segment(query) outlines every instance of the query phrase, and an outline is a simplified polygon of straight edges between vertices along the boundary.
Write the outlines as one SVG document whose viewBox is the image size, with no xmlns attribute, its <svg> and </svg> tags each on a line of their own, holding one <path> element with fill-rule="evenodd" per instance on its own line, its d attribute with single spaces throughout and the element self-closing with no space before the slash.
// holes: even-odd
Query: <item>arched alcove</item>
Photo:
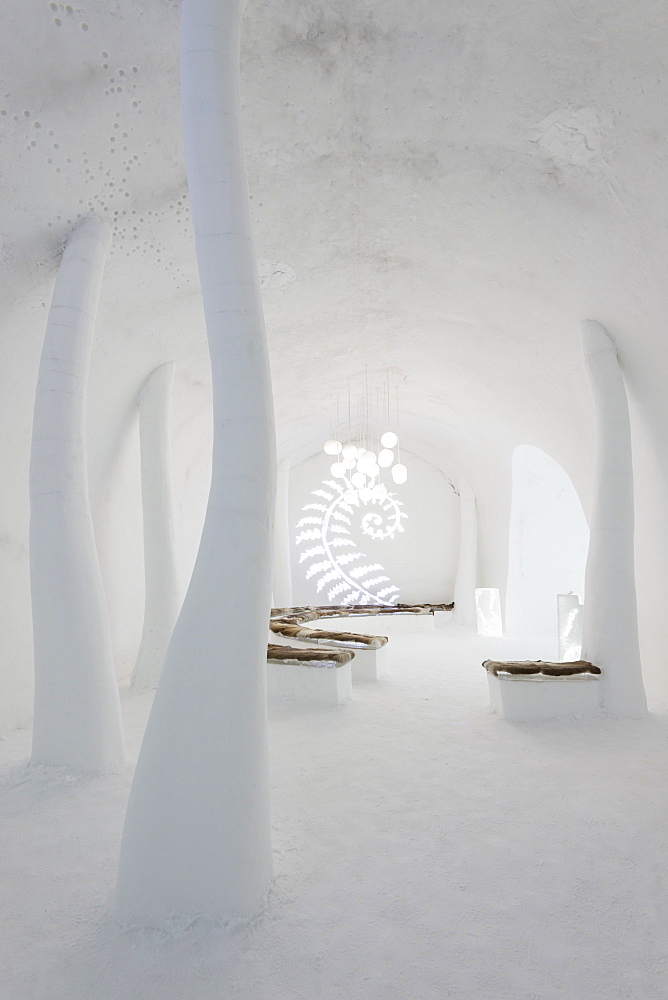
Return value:
<svg viewBox="0 0 668 1000">
<path fill-rule="evenodd" d="M 565 470 L 545 452 L 536 446 L 521 445 L 514 450 L 512 466 L 513 487 L 509 534 L 509 565 L 506 604 L 506 632 L 517 635 L 556 635 L 557 625 L 556 594 L 572 592 L 584 596 L 584 576 L 589 536 L 587 522 L 575 488 Z"/>
</svg>

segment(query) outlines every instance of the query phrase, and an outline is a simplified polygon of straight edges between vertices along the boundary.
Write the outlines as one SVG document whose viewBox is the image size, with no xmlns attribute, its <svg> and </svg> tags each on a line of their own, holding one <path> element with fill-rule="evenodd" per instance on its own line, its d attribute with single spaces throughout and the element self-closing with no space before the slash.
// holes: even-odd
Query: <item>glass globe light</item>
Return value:
<svg viewBox="0 0 668 1000">
<path fill-rule="evenodd" d="M 395 464 L 390 471 L 394 482 L 399 485 L 404 484 L 407 480 L 407 469 L 405 465 L 401 464 Z"/>
<path fill-rule="evenodd" d="M 356 466 L 358 472 L 365 472 L 368 464 L 363 456 L 357 459 Z"/>
<path fill-rule="evenodd" d="M 342 447 L 341 455 L 345 459 L 357 459 L 358 455 L 358 448 L 354 444 L 348 443 Z"/>
<path fill-rule="evenodd" d="M 367 470 L 367 474 L 373 479 L 377 478 L 380 473 L 380 468 L 377 462 L 369 466 Z"/>
<path fill-rule="evenodd" d="M 331 475 L 335 478 L 344 478 L 346 473 L 346 469 L 343 463 L 339 462 L 336 462 L 331 465 L 330 469 Z"/>
<path fill-rule="evenodd" d="M 354 469 L 356 466 L 356 458 L 344 458 L 341 464 L 348 470 Z"/>
<path fill-rule="evenodd" d="M 372 451 L 365 451 L 364 457 L 367 462 L 372 465 L 376 463 L 376 454 Z"/>
<path fill-rule="evenodd" d="M 351 480 L 352 484 L 358 489 L 360 489 L 365 486 L 366 482 L 366 477 L 363 473 L 358 471 L 352 474 Z"/>
<path fill-rule="evenodd" d="M 389 468 L 394 461 L 394 452 L 384 447 L 379 453 L 378 458 L 378 465 L 382 468 Z"/>
<path fill-rule="evenodd" d="M 372 493 L 373 497 L 378 500 L 383 500 L 387 495 L 387 488 L 385 484 L 379 483 L 373 488 Z"/>
<path fill-rule="evenodd" d="M 372 492 L 370 488 L 366 487 L 359 491 L 359 495 L 361 500 L 365 503 L 369 502 L 372 496 Z"/>
<path fill-rule="evenodd" d="M 331 439 L 326 441 L 323 447 L 326 454 L 331 456 L 338 455 L 342 449 L 342 443 L 335 439 Z"/>
<path fill-rule="evenodd" d="M 381 437 L 381 443 L 384 448 L 390 449 L 395 447 L 398 442 L 398 437 L 393 431 L 389 431 L 384 433 Z"/>
</svg>

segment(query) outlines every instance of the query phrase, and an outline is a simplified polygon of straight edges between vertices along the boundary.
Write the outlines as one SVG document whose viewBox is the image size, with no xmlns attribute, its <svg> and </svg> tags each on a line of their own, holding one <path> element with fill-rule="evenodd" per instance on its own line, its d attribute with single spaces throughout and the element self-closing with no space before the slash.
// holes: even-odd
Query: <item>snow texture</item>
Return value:
<svg viewBox="0 0 668 1000">
<path fill-rule="evenodd" d="M 476 589 L 478 553 L 477 542 L 477 520 L 475 494 L 467 482 L 460 482 L 458 488 L 460 507 L 460 532 L 458 560 L 454 588 L 455 618 L 459 624 L 475 627 L 477 620 L 475 593 Z"/>
<path fill-rule="evenodd" d="M 149 926 L 200 911 L 216 918 L 247 917 L 263 902 L 271 876 L 271 856 L 266 723 L 266 624 L 269 618 L 276 459 L 271 382 L 255 255 L 251 236 L 247 186 L 239 120 L 238 61 L 241 9 L 240 0 L 183 0 L 181 77 L 184 138 L 199 270 L 211 359 L 214 431 L 212 481 L 204 527 L 192 578 L 166 656 L 127 808 L 117 882 L 119 911 Z"/>
<path fill-rule="evenodd" d="M 666 697 L 664 618 L 668 599 L 668 448 L 666 226 L 667 9 L 663 0 L 448 0 L 415 0 L 411 4 L 365 0 L 247 0 L 242 36 L 243 126 L 275 394 L 279 453 L 295 465 L 319 450 L 330 432 L 332 391 L 369 365 L 369 375 L 388 369 L 401 381 L 404 446 L 456 481 L 466 477 L 476 494 L 480 587 L 505 589 L 512 454 L 517 444 L 539 447 L 565 468 L 589 517 L 594 420 L 578 334 L 582 316 L 595 316 L 613 333 L 627 377 L 634 450 L 637 585 L 643 667 L 652 704 Z M 0 532 L 0 631 L 3 636 L 1 733 L 31 718 L 32 644 L 28 571 L 26 494 L 33 396 L 45 321 L 60 251 L 80 215 L 99 214 L 113 229 L 91 369 L 88 422 L 91 500 L 119 678 L 130 677 L 143 625 L 143 553 L 136 396 L 156 366 L 174 360 L 174 479 L 181 592 L 185 591 L 199 540 L 210 479 L 211 387 L 179 116 L 179 3 L 160 0 L 118 0 L 104 4 L 8 0 L 0 5 L 3 87 L 0 102 L 0 172 L 5 186 L 0 243 L 0 475 L 4 486 Z"/>
<path fill-rule="evenodd" d="M 171 430 L 171 407 L 175 365 L 167 362 L 153 371 L 142 388 L 139 398 L 139 430 L 140 440 L 145 589 L 144 622 L 141 641 L 130 685 L 139 689 L 156 687 L 182 600 L 180 592 L 176 565 Z"/>
<path fill-rule="evenodd" d="M 614 342 L 606 329 L 597 322 L 588 320 L 583 323 L 582 341 L 596 409 L 596 459 L 594 500 L 586 568 L 583 622 L 582 657 L 602 668 L 602 705 L 614 715 L 636 717 L 646 714 L 647 706 L 642 676 L 638 630 L 634 548 L 634 483 L 630 421 L 625 385 Z"/>
<path fill-rule="evenodd" d="M 109 224 L 90 217 L 73 232 L 62 255 L 42 349 L 35 400 L 30 469 L 30 558 L 35 677 L 33 759 L 36 763 L 66 766 L 86 771 L 116 763 L 123 758 L 121 719 L 108 612 L 92 522 L 87 474 L 86 407 L 89 374 L 100 288 L 111 237 Z"/>
<path fill-rule="evenodd" d="M 30 736 L 26 729 L 1 744 L 2 762 L 0 880 L 5 921 L 0 942 L 3 999 L 40 1000 L 402 1000 L 657 1000 L 665 995 L 668 968 L 665 943 L 668 804 L 664 792 L 668 747 L 668 715 L 632 720 L 605 718 L 511 725 L 489 714 L 483 658 L 551 657 L 555 649 L 538 641 L 482 640 L 452 628 L 432 633 L 393 635 L 390 674 L 378 683 L 355 687 L 353 702 L 337 708 L 276 703 L 270 716 L 275 878 L 266 912 L 249 922 L 225 928 L 196 920 L 161 933 L 123 928 L 109 912 L 123 815 L 132 773 L 131 763 L 97 776 L 74 778 L 65 770 L 26 767 Z M 134 759 L 152 696 L 145 692 L 123 700 L 128 748 Z"/>
</svg>

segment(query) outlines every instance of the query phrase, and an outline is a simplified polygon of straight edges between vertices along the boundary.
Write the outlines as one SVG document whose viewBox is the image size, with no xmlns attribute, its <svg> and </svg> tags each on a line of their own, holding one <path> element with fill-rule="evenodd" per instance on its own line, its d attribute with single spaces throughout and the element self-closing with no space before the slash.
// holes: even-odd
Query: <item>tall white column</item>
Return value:
<svg viewBox="0 0 668 1000">
<path fill-rule="evenodd" d="M 469 484 L 461 481 L 458 485 L 460 501 L 460 546 L 454 590 L 454 618 L 457 623 L 475 628 L 477 624 L 476 599 L 475 593 L 477 584 L 477 516 L 475 495 Z"/>
<path fill-rule="evenodd" d="M 590 540 L 586 567 L 582 657 L 602 668 L 602 706 L 614 715 L 636 717 L 644 715 L 647 709 L 642 677 L 638 635 L 634 561 L 634 489 L 630 424 L 626 392 L 614 344 L 607 330 L 597 322 L 588 320 L 583 323 L 583 349 L 595 403 L 596 421 L 596 463 L 594 500 L 590 525 Z"/>
<path fill-rule="evenodd" d="M 249 916 L 262 906 L 272 873 L 266 728 L 266 642 L 270 600 L 275 477 L 275 442 L 269 366 L 249 214 L 249 204 L 239 121 L 239 43 L 242 0 L 183 0 L 181 70 L 184 140 L 197 252 L 212 366 L 214 422 L 212 483 L 200 548 L 187 595 L 168 650 L 131 791 L 123 837 L 118 878 L 118 904 L 121 917 L 150 924 L 199 915 L 219 920 Z"/>
<path fill-rule="evenodd" d="M 276 498 L 274 536 L 273 589 L 273 602 L 275 607 L 291 607 L 293 599 L 292 592 L 291 561 L 289 517 L 289 482 L 290 462 L 286 458 L 278 464 Z"/>
<path fill-rule="evenodd" d="M 171 448 L 171 407 L 175 365 L 170 362 L 161 365 L 154 370 L 143 385 L 139 399 L 139 417 L 145 580 L 145 605 L 142 637 L 133 673 L 131 686 L 136 689 L 153 688 L 157 684 L 180 607 L 180 599 L 175 554 L 174 508 L 173 500 Z"/>
<path fill-rule="evenodd" d="M 35 403 L 30 466 L 30 561 L 35 667 L 35 702 L 32 761 L 90 771 L 112 765 L 123 758 L 123 740 L 118 689 L 115 675 L 107 607 L 100 571 L 89 502 L 86 449 L 86 397 L 95 323 L 104 267 L 111 239 L 110 226 L 92 217 L 81 224 L 70 236 L 62 258 L 52 300 L 40 364 Z"/>
</svg>

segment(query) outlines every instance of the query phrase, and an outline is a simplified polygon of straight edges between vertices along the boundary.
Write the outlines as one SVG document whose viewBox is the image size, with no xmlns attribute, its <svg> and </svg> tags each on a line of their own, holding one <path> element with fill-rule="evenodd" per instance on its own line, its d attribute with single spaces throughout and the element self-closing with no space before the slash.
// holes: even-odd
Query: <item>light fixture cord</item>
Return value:
<svg viewBox="0 0 668 1000">
<path fill-rule="evenodd" d="M 397 445 L 397 450 L 398 464 L 401 464 L 401 451 L 400 436 L 399 413 L 398 390 L 398 383 L 395 388 L 396 402 L 396 423 Z"/>
</svg>

